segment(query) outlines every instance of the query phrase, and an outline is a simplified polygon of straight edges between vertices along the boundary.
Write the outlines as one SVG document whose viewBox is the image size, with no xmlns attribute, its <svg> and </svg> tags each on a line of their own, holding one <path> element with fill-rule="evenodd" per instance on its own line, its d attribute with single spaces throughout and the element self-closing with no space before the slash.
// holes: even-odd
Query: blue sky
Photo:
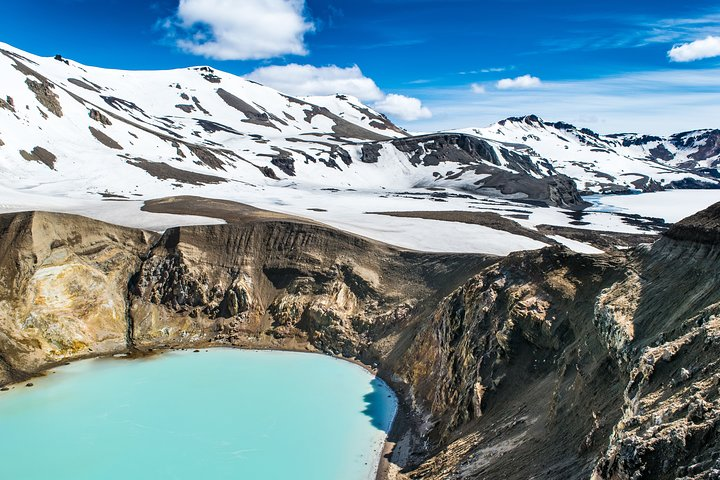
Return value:
<svg viewBox="0 0 720 480">
<path fill-rule="evenodd" d="M 0 21 L 0 40 L 39 55 L 60 54 L 86 64 L 122 69 L 163 69 L 205 64 L 236 74 L 246 75 L 292 94 L 329 94 L 341 89 L 382 110 L 412 131 L 482 126 L 507 116 L 535 113 L 552 120 L 565 120 L 603 132 L 626 131 L 661 133 L 720 125 L 720 5 L 715 1 L 606 1 L 602 2 L 503 0 L 361 0 L 181 0 L 39 0 L 7 3 Z"/>
</svg>

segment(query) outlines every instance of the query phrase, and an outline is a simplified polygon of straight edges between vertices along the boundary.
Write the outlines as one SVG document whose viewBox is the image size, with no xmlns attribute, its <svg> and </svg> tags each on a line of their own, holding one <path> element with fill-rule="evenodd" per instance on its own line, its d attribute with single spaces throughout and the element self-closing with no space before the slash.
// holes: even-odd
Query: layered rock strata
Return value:
<svg viewBox="0 0 720 480">
<path fill-rule="evenodd" d="M 224 205 L 221 214 L 230 224 L 170 229 L 160 236 L 68 215 L 27 213 L 0 216 L 0 384 L 10 383 L 59 363 L 87 356 L 146 351 L 158 348 L 217 345 L 321 351 L 358 360 L 376 368 L 402 400 L 401 417 L 390 437 L 393 444 L 380 475 L 390 478 L 580 478 L 611 479 L 718 478 L 720 403 L 720 349 L 719 204 L 677 224 L 654 244 L 605 255 L 580 255 L 558 246 L 501 258 L 476 255 L 419 253 L 391 247 L 307 221 Z"/>
</svg>

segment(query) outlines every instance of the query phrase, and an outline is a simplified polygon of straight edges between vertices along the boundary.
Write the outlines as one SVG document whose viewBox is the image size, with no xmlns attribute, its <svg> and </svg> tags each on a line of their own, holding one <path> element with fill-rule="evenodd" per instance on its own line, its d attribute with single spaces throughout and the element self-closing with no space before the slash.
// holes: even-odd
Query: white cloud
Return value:
<svg viewBox="0 0 720 480">
<path fill-rule="evenodd" d="M 470 75 L 482 73 L 494 73 L 503 72 L 509 69 L 508 67 L 492 67 L 488 68 L 484 68 L 477 70 L 464 71 L 458 72 L 461 75 Z"/>
<path fill-rule="evenodd" d="M 480 70 L 481 73 L 487 73 L 502 72 L 507 70 L 507 67 L 493 67 L 489 68 L 485 68 Z"/>
<path fill-rule="evenodd" d="M 432 114 L 428 108 L 423 106 L 419 99 L 397 94 L 389 94 L 382 100 L 374 104 L 374 108 L 383 113 L 408 121 L 431 118 Z"/>
<path fill-rule="evenodd" d="M 507 78 L 499 80 L 496 84 L 496 87 L 503 90 L 508 89 L 525 89 L 536 88 L 540 86 L 542 82 L 539 78 L 528 74 L 520 76 L 513 78 Z"/>
<path fill-rule="evenodd" d="M 472 83 L 470 87 L 472 92 L 478 94 L 482 94 L 486 93 L 486 88 L 482 85 L 478 83 Z"/>
<path fill-rule="evenodd" d="M 322 67 L 310 65 L 288 64 L 290 65 L 261 67 L 246 76 L 250 80 L 256 81 L 290 95 L 298 96 L 344 94 L 353 95 L 363 101 L 377 101 L 383 99 L 384 95 L 373 80 L 365 76 L 358 66 L 344 68 L 333 65 Z"/>
<path fill-rule="evenodd" d="M 288 54 L 306 55 L 307 51 L 304 42 L 304 35 L 315 28 L 313 23 L 304 17 L 305 0 L 180 0 L 176 15 L 172 18 L 165 21 L 163 26 L 178 47 L 189 53 L 219 60 L 235 60 L 266 59 Z"/>
<path fill-rule="evenodd" d="M 720 37 L 709 36 L 704 39 L 691 42 L 675 46 L 667 53 L 672 62 L 688 62 L 708 58 L 720 56 Z"/>
<path fill-rule="evenodd" d="M 604 133 L 633 132 L 662 135 L 703 128 L 720 128 L 720 119 L 717 114 L 717 106 L 720 102 L 720 68 L 704 69 L 673 69 L 639 72 L 588 79 L 543 82 L 541 90 L 497 90 L 491 95 L 474 95 L 467 86 L 446 89 L 432 88 L 417 90 L 433 113 L 432 120 L 422 120 L 413 124 L 413 131 L 433 131 L 485 126 L 507 117 L 536 114 L 547 120 L 561 120 Z"/>
<path fill-rule="evenodd" d="M 321 67 L 310 65 L 289 64 L 282 66 L 260 67 L 245 77 L 290 95 L 300 96 L 346 94 L 354 96 L 364 102 L 372 103 L 372 107 L 381 112 L 393 117 L 408 121 L 431 118 L 432 114 L 430 110 L 424 106 L 419 99 L 397 94 L 385 94 L 371 78 L 365 76 L 357 65 L 344 68 L 333 65 Z"/>
</svg>

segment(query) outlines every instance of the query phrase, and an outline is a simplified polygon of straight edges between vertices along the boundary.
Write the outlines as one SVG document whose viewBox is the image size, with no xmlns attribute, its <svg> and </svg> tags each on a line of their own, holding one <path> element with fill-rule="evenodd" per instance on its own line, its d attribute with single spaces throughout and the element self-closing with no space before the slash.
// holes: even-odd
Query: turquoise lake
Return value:
<svg viewBox="0 0 720 480">
<path fill-rule="evenodd" d="M 344 480 L 373 479 L 383 444 L 397 407 L 397 399 L 387 385 L 357 365 L 317 354 L 223 349 L 171 352 L 145 359 L 92 359 L 57 368 L 45 377 L 33 380 L 34 388 L 18 385 L 0 395 L 0 478 L 5 480 L 54 479 L 235 479 L 252 480 L 271 479 Z"/>
</svg>

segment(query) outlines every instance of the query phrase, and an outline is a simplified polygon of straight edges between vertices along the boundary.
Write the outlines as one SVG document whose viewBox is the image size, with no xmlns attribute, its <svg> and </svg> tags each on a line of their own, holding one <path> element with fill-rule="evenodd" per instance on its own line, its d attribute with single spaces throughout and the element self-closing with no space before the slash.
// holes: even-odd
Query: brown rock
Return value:
<svg viewBox="0 0 720 480">
<path fill-rule="evenodd" d="M 43 148 L 38 146 L 39 147 L 34 147 L 32 151 L 28 153 L 27 151 L 23 150 L 20 151 L 20 155 L 27 161 L 36 161 L 44 164 L 53 170 L 57 157 L 53 153 Z"/>
<path fill-rule="evenodd" d="M 34 81 L 29 78 L 27 78 L 25 83 L 32 92 L 35 93 L 37 101 L 49 111 L 58 117 L 62 117 L 63 115 L 62 108 L 57 94 L 53 91 L 54 85 L 44 78 L 39 82 Z"/>
<path fill-rule="evenodd" d="M 105 126 L 113 125 L 109 118 L 100 111 L 96 109 L 90 109 L 88 113 L 90 118 L 100 123 Z"/>
</svg>

